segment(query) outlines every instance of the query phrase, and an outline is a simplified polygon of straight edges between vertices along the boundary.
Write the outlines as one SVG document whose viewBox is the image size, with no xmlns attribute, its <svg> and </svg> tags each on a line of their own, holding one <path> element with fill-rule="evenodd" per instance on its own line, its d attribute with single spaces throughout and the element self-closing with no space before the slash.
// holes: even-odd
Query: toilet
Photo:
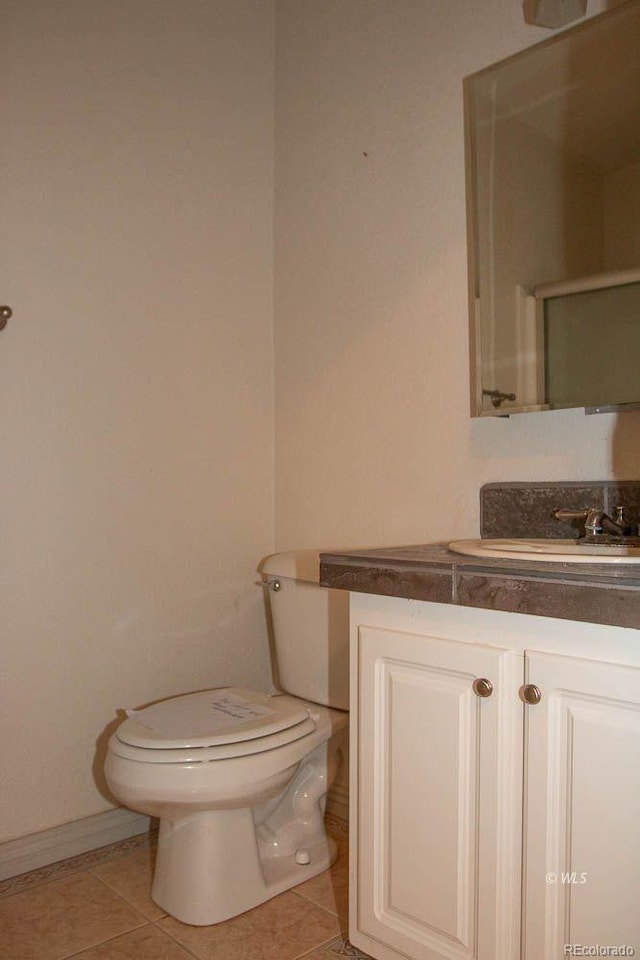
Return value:
<svg viewBox="0 0 640 960">
<path fill-rule="evenodd" d="M 326 834 L 324 819 L 326 795 L 335 778 L 346 733 L 348 716 L 348 593 L 319 586 L 319 554 L 314 551 L 298 551 L 271 556 L 262 564 L 262 580 L 268 595 L 275 652 L 274 675 L 282 694 L 270 695 L 240 687 L 214 688 L 171 698 L 129 713 L 109 741 L 105 766 L 106 780 L 113 794 L 123 805 L 160 820 L 157 858 L 151 894 L 156 904 L 181 922 L 194 925 L 215 924 L 243 912 L 327 869 L 336 857 L 335 843 Z"/>
</svg>

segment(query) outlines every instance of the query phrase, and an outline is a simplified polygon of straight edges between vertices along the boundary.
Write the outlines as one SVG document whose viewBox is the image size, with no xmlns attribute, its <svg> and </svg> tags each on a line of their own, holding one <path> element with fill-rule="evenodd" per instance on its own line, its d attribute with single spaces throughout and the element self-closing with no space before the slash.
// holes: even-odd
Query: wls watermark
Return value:
<svg viewBox="0 0 640 960">
<path fill-rule="evenodd" d="M 565 944 L 563 949 L 565 957 L 635 957 L 635 950 L 632 946 L 623 944 L 619 945 L 594 945 L 572 944 Z"/>
<path fill-rule="evenodd" d="M 545 879 L 548 884 L 583 884 L 588 882 L 588 876 L 587 872 L 556 872 L 552 871 L 547 873 Z"/>
</svg>

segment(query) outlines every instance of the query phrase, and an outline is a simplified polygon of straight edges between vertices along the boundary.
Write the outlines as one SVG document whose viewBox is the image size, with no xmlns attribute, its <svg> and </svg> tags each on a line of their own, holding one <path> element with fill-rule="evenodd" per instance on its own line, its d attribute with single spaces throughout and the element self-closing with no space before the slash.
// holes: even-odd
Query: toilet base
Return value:
<svg viewBox="0 0 640 960">
<path fill-rule="evenodd" d="M 260 863 L 258 855 L 252 809 L 245 809 L 196 814 L 177 822 L 161 821 L 157 861 L 151 895 L 155 903 L 170 915 L 184 923 L 198 926 L 215 924 L 247 911 L 282 892 L 315 876 L 328 868 L 336 859 L 336 844 L 327 836 L 295 852 Z M 216 848 L 215 863 L 211 857 L 211 851 Z M 306 863 L 298 863 L 296 857 L 310 861 Z"/>
<path fill-rule="evenodd" d="M 199 810 L 167 818 L 161 817 L 157 859 L 151 895 L 158 906 L 180 921 L 197 926 L 216 924 L 246 911 L 326 870 L 336 859 L 336 845 L 326 834 L 324 819 L 326 793 L 336 774 L 338 748 L 342 740 L 342 731 L 328 742 L 323 742 L 308 754 L 296 770 L 285 770 L 282 775 L 289 785 L 251 807 Z"/>
</svg>

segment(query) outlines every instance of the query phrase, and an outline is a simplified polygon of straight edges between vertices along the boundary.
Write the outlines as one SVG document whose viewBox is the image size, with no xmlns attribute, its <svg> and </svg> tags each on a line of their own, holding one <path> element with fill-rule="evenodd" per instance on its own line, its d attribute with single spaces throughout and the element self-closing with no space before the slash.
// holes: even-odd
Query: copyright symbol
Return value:
<svg viewBox="0 0 640 960">
<path fill-rule="evenodd" d="M 557 874 L 554 872 L 548 872 L 546 875 L 546 882 L 550 884 L 555 884 L 557 881 Z"/>
</svg>

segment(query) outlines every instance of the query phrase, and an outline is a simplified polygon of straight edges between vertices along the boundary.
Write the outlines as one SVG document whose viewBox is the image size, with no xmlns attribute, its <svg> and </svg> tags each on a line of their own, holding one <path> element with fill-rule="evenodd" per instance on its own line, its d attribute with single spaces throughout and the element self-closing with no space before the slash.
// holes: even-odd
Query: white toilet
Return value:
<svg viewBox="0 0 640 960">
<path fill-rule="evenodd" d="M 326 835 L 323 818 L 327 791 L 334 780 L 347 725 L 348 695 L 348 593 L 319 587 L 319 553 L 303 551 L 270 556 L 261 572 L 269 594 L 276 654 L 277 685 L 291 694 L 271 696 L 243 688 L 220 688 L 179 696 L 130 713 L 110 739 L 105 766 L 106 780 L 115 797 L 126 806 L 160 819 L 158 851 L 152 890 L 153 900 L 171 916 L 192 925 L 211 925 L 243 912 L 328 868 L 335 856 L 335 843 Z"/>
</svg>

